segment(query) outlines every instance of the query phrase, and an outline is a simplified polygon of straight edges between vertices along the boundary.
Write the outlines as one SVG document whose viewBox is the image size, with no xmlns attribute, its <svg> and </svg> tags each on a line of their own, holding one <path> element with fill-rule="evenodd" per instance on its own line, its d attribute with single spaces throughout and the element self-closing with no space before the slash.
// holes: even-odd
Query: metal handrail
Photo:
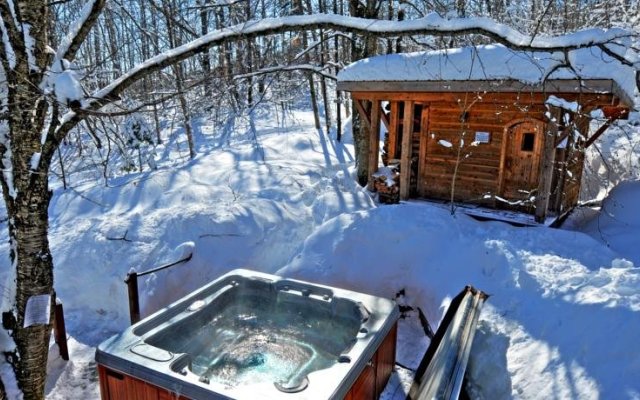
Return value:
<svg viewBox="0 0 640 400">
<path fill-rule="evenodd" d="M 141 272 L 132 271 L 128 273 L 124 281 L 125 285 L 127 283 L 130 316 L 130 320 L 132 325 L 141 320 L 140 312 L 138 286 L 138 277 L 143 276 L 163 270 L 182 263 L 188 262 L 192 257 L 194 253 L 190 253 L 189 255 L 177 261 Z"/>
</svg>

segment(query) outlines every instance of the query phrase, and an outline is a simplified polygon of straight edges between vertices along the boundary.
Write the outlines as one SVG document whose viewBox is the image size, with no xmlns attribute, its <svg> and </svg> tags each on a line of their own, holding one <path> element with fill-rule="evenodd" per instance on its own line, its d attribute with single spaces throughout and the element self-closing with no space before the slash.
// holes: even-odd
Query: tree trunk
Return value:
<svg viewBox="0 0 640 400">
<path fill-rule="evenodd" d="M 56 106 L 50 107 L 38 85 L 42 80 L 44 71 L 51 62 L 51 55 L 47 52 L 49 12 L 45 1 L 25 1 L 18 4 L 20 23 L 30 26 L 29 36 L 34 41 L 28 50 L 21 54 L 24 48 L 17 46 L 15 42 L 22 39 L 16 32 L 17 27 L 7 23 L 6 8 L 2 9 L 4 41 L 0 49 L 0 60 L 6 80 L 3 84 L 0 108 L 4 115 L 0 121 L 0 182 L 7 211 L 10 249 L 11 272 L 15 273 L 15 298 L 11 287 L 5 299 L 14 303 L 6 302 L 2 310 L 2 336 L 9 335 L 16 347 L 11 349 L 9 338 L 3 344 L 3 361 L 11 365 L 18 388 L 22 391 L 25 400 L 43 399 L 46 376 L 46 368 L 51 327 L 51 313 L 42 315 L 42 323 L 25 327 L 25 311 L 28 299 L 33 296 L 46 295 L 51 306 L 53 293 L 53 264 L 48 241 L 48 208 L 51 194 L 48 189 L 48 171 L 54 152 L 50 151 L 45 155 L 41 133 L 47 130 L 47 114 L 54 125 L 58 118 Z M 14 64 L 7 63 L 7 32 L 11 30 L 14 48 L 18 50 Z M 0 378 L 3 382 L 0 391 L 9 390 L 8 380 L 14 377 L 3 367 Z"/>
<path fill-rule="evenodd" d="M 18 387 L 22 390 L 25 399 L 43 399 L 51 324 L 51 314 L 42 316 L 45 323 L 25 327 L 25 312 L 28 300 L 31 296 L 47 295 L 51 304 L 53 293 L 53 264 L 48 241 L 48 208 L 51 194 L 48 187 L 48 172 L 53 152 L 34 163 L 34 154 L 42 151 L 40 144 L 41 133 L 45 128 L 47 106 L 35 85 L 18 86 L 18 91 L 10 87 L 8 98 L 9 111 L 6 138 L 10 138 L 11 154 L 7 155 L 5 146 L 0 145 L 0 154 L 3 160 L 1 167 L 12 169 L 12 175 L 1 174 L 0 181 L 9 219 L 10 261 L 15 274 L 15 302 L 2 310 L 2 327 L 15 342 L 15 349 L 5 349 L 4 358 L 13 368 Z M 17 76 L 12 74 L 8 77 L 14 83 Z M 11 160 L 11 165 L 5 165 L 6 157 Z M 40 77 L 31 75 L 32 79 L 37 81 Z M 8 378 L 3 372 L 2 379 Z"/>
<path fill-rule="evenodd" d="M 175 76 L 176 89 L 178 93 L 178 98 L 184 121 L 183 125 L 188 145 L 190 159 L 195 159 L 195 148 L 191 124 L 191 118 L 187 103 L 184 85 L 184 75 L 182 65 L 180 62 L 173 65 L 173 69 Z M 169 43 L 172 48 L 179 46 L 182 42 L 179 38 L 178 34 L 174 29 L 174 24 L 173 17 L 174 13 L 177 8 L 174 3 L 166 0 L 163 5 L 163 9 L 168 29 L 168 33 Z"/>
<path fill-rule="evenodd" d="M 209 49 L 201 55 L 201 65 L 203 70 L 204 78 L 204 95 L 207 100 L 210 100 L 213 96 L 213 91 L 211 79 L 211 64 L 210 57 L 211 55 Z M 203 0 L 200 2 L 202 8 L 200 12 L 201 33 L 202 37 L 208 33 L 209 17 L 209 11 L 208 7 L 210 3 L 210 0 Z"/>
<path fill-rule="evenodd" d="M 325 122 L 326 134 L 329 135 L 331 127 L 331 111 L 329 103 L 326 80 L 325 76 L 323 75 L 320 82 L 321 84 L 321 92 L 323 100 L 323 104 L 325 115 Z M 324 30 L 320 28 L 320 64 L 323 69 L 325 66 L 325 37 Z M 319 3 L 320 12 L 325 14 L 326 10 L 326 6 L 324 2 L 326 0 L 320 0 Z"/>
<path fill-rule="evenodd" d="M 46 376 L 46 370 L 51 324 L 24 327 L 25 310 L 28 299 L 33 296 L 46 295 L 53 296 L 53 264 L 48 241 L 48 209 L 50 198 L 48 187 L 47 175 L 41 176 L 35 174 L 30 192 L 18 195 L 13 206 L 8 208 L 9 224 L 10 246 L 16 251 L 11 251 L 11 261 L 16 267 L 16 301 L 13 313 L 3 313 L 3 327 L 10 331 L 16 345 L 16 350 L 4 356 L 14 368 L 18 384 L 24 394 L 24 399 L 43 399 Z M 51 314 L 47 320 L 51 322 Z"/>
<path fill-rule="evenodd" d="M 352 131 L 354 143 L 357 179 L 361 186 L 367 185 L 368 177 L 369 136 L 364 124 L 362 124 L 358 113 L 354 111 L 352 117 Z M 358 42 L 355 37 L 352 42 L 352 62 L 377 54 L 377 39 L 371 35 L 366 35 Z M 366 18 L 377 18 L 378 9 L 377 0 L 367 0 L 366 6 L 357 0 L 349 0 L 350 12 L 352 16 Z M 355 104 L 352 103 L 353 109 L 356 109 Z"/>
<path fill-rule="evenodd" d="M 316 129 L 320 129 L 320 122 L 314 78 L 312 72 L 306 72 L 310 93 L 310 97 L 314 118 L 314 124 Z M 294 0 L 292 4 L 293 8 L 292 13 L 294 15 L 304 15 L 304 10 L 302 0 Z M 308 36 L 306 31 L 302 31 L 302 50 L 305 51 L 307 50 L 308 42 Z M 309 52 L 305 52 L 304 56 L 304 60 L 306 64 L 310 64 L 310 59 Z"/>
</svg>

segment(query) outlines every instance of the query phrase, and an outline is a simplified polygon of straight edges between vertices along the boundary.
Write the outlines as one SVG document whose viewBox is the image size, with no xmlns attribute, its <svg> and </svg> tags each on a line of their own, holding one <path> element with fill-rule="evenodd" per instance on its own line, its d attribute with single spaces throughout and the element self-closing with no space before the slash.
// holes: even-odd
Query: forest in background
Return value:
<svg viewBox="0 0 640 400">
<path fill-rule="evenodd" d="M 88 117 L 69 134 L 52 164 L 52 171 L 67 185 L 68 176 L 81 171 L 84 177 L 102 178 L 107 185 L 108 178 L 132 171 L 155 167 L 153 147 L 163 141 L 160 132 L 168 110 L 172 110 L 171 124 L 182 128 L 187 143 L 183 151 L 186 159 L 195 157 L 193 118 L 203 117 L 220 126 L 228 124 L 231 119 L 249 114 L 257 105 L 267 102 L 284 112 L 302 97 L 309 96 L 317 128 L 329 133 L 333 129 L 340 138 L 342 124 L 350 114 L 351 103 L 335 90 L 334 77 L 340 69 L 351 62 L 371 55 L 442 49 L 493 42 L 484 35 L 405 36 L 393 38 L 379 38 L 319 29 L 301 32 L 288 32 L 225 43 L 144 78 L 127 89 L 117 101 Z M 326 13 L 396 21 L 415 19 L 434 13 L 446 18 L 488 17 L 532 36 L 564 34 L 586 28 L 635 28 L 640 14 L 640 2 L 628 0 L 602 1 L 514 1 L 506 0 L 456 1 L 306 0 L 245 0 L 199 1 L 157 0 L 125 1 L 116 0 L 108 3 L 69 68 L 77 74 L 85 93 L 92 93 L 150 57 L 186 43 L 215 30 L 238 26 L 257 19 Z M 53 2 L 52 16 L 57 22 L 51 35 L 53 44 L 59 43 L 82 12 L 84 2 L 80 1 Z"/>
</svg>

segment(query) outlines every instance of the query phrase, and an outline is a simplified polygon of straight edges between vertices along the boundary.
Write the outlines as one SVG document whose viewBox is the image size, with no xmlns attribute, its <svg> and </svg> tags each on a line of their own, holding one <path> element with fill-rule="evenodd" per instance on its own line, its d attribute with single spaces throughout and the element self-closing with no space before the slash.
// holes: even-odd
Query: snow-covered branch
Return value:
<svg viewBox="0 0 640 400">
<path fill-rule="evenodd" d="M 272 73 L 276 73 L 286 71 L 308 71 L 323 76 L 328 79 L 336 80 L 336 76 L 332 74 L 325 71 L 328 67 L 328 66 L 323 67 L 311 64 L 296 64 L 294 65 L 290 65 L 278 66 L 263 68 L 257 71 L 240 75 L 235 76 L 234 79 L 243 79 L 255 76 L 263 75 Z"/>
<path fill-rule="evenodd" d="M 176 48 L 155 56 L 139 64 L 120 77 L 82 102 L 81 110 L 94 110 L 116 99 L 128 87 L 145 76 L 204 51 L 214 46 L 251 37 L 262 36 L 290 31 L 321 29 L 387 37 L 411 35 L 448 35 L 481 34 L 514 49 L 536 51 L 554 51 L 575 49 L 612 43 L 634 36 L 634 32 L 622 29 L 590 29 L 559 36 L 538 36 L 534 38 L 510 27 L 487 18 L 462 18 L 446 19 L 434 13 L 420 19 L 401 21 L 375 20 L 330 14 L 319 14 L 260 19 L 217 30 Z M 68 131 L 67 125 L 79 120 L 75 111 L 65 114 L 57 135 L 59 140 L 62 132 Z M 622 57 L 631 64 L 636 61 Z"/>
<path fill-rule="evenodd" d="M 395 21 L 366 19 L 330 14 L 315 14 L 304 16 L 294 16 L 260 19 L 218 30 L 178 47 L 153 57 L 135 67 L 122 76 L 94 94 L 93 98 L 85 103 L 83 107 L 90 107 L 120 93 L 134 82 L 152 72 L 157 71 L 221 43 L 257 36 L 262 36 L 289 31 L 298 31 L 312 29 L 332 29 L 346 32 L 384 36 L 413 35 L 421 34 L 425 35 L 482 34 L 515 49 L 537 51 L 535 50 L 554 51 L 582 48 L 604 44 L 633 36 L 634 32 L 622 29 L 590 29 L 559 36 L 540 36 L 533 38 L 507 26 L 486 18 L 467 18 L 446 19 L 434 14 L 417 20 Z"/>
<path fill-rule="evenodd" d="M 97 20 L 106 2 L 105 0 L 91 0 L 85 4 L 81 12 L 80 18 L 69 28 L 69 32 L 63 39 L 56 53 L 56 61 L 65 59 L 71 61 L 75 58 L 76 53 L 86 38 L 89 32 Z"/>
</svg>

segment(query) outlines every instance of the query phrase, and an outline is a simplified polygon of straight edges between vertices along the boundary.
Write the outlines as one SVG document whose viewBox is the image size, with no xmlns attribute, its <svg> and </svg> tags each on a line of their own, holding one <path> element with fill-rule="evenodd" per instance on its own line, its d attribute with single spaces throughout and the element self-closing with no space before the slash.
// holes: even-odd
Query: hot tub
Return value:
<svg viewBox="0 0 640 400">
<path fill-rule="evenodd" d="M 188 399 L 356 399 L 376 398 L 385 386 L 395 362 L 396 323 L 399 316 L 397 306 L 390 300 L 350 291 L 288 279 L 247 270 L 235 270 L 134 325 L 99 345 L 96 353 L 103 399 L 162 398 L 167 395 Z"/>
</svg>

